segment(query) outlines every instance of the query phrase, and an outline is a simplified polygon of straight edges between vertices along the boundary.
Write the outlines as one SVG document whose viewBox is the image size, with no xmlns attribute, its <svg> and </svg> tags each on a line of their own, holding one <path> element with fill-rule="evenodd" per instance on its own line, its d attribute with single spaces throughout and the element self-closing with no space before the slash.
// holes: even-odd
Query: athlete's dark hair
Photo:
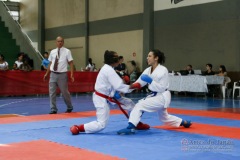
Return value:
<svg viewBox="0 0 240 160">
<path fill-rule="evenodd" d="M 114 55 L 117 53 L 114 51 L 110 51 L 106 50 L 104 56 L 104 62 L 105 64 L 109 64 L 110 65 L 118 62 L 119 61 L 118 56 Z"/>
<path fill-rule="evenodd" d="M 157 49 L 152 49 L 154 50 L 150 50 L 150 52 L 153 52 L 154 57 L 158 57 L 158 63 L 163 64 L 165 63 L 165 58 L 166 60 L 164 53 Z"/>
</svg>

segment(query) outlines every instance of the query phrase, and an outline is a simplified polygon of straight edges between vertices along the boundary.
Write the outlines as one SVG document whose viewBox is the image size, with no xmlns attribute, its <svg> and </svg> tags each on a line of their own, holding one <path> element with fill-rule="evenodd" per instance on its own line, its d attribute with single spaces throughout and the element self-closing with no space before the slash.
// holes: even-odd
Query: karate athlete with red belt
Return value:
<svg viewBox="0 0 240 160">
<path fill-rule="evenodd" d="M 117 133 L 121 135 L 128 134 L 134 134 L 135 132 L 136 127 L 140 120 L 143 113 L 144 112 L 157 112 L 160 120 L 166 124 L 167 125 L 175 127 L 183 126 L 187 128 L 191 126 L 191 121 L 182 120 L 182 119 L 173 115 L 168 114 L 167 109 L 169 106 L 171 99 L 171 95 L 169 91 L 168 92 L 169 83 L 168 76 L 168 72 L 167 68 L 162 65 L 165 61 L 165 58 L 164 53 L 158 50 L 151 50 L 148 55 L 147 60 L 149 67 L 146 69 L 144 71 L 140 77 L 135 83 L 140 83 L 141 87 L 142 87 L 148 84 L 148 88 L 152 91 L 152 94 L 151 94 L 145 98 L 141 99 L 135 106 L 131 112 L 130 115 L 129 120 L 128 127 L 120 130 Z"/>
<path fill-rule="evenodd" d="M 139 88 L 140 85 L 137 83 L 133 84 L 130 86 L 123 83 L 123 81 L 118 75 L 114 69 L 119 63 L 118 60 L 118 56 L 116 52 L 106 50 L 104 56 L 104 61 L 105 65 L 102 67 L 97 77 L 95 85 L 95 91 L 93 94 L 93 102 L 96 109 L 96 114 L 97 120 L 85 124 L 77 125 L 73 125 L 70 129 L 73 135 L 74 135 L 78 134 L 82 132 L 89 133 L 94 133 L 102 131 L 106 126 L 108 122 L 110 113 L 110 105 L 113 103 L 121 104 L 121 108 L 131 111 L 135 104 L 131 99 L 126 98 L 119 95 L 119 92 L 124 93 L 128 93 L 132 91 L 134 89 Z M 143 130 L 148 129 L 151 127 L 149 125 L 138 122 L 140 123 L 136 124 L 136 129 L 141 129 Z"/>
</svg>

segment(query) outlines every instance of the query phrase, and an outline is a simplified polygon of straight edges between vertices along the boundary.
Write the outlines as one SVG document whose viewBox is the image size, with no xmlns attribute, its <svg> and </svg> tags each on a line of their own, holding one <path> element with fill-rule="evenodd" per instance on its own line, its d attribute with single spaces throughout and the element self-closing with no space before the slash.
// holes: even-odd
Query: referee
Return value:
<svg viewBox="0 0 240 160">
<path fill-rule="evenodd" d="M 73 59 L 70 50 L 64 47 L 63 48 L 64 43 L 64 39 L 60 36 L 56 38 L 56 42 L 57 48 L 52 50 L 50 53 L 48 60 L 50 61 L 48 68 L 45 75 L 43 79 L 46 80 L 47 77 L 50 72 L 49 88 L 50 106 L 51 110 L 49 114 L 57 114 L 58 108 L 57 110 L 56 101 L 56 91 L 58 86 L 60 90 L 64 99 L 64 101 L 67 106 L 66 114 L 67 113 L 71 113 L 73 109 L 71 98 L 70 94 L 68 90 L 68 80 L 67 69 L 68 65 L 70 66 L 70 70 L 71 72 L 70 77 L 72 82 L 74 82 L 73 69 L 74 69 L 73 64 Z"/>
</svg>

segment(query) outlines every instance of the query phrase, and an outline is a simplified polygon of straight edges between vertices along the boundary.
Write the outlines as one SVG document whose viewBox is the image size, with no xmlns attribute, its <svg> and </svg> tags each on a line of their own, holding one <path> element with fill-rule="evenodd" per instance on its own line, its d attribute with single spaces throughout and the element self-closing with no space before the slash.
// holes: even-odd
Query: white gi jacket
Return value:
<svg viewBox="0 0 240 160">
<path fill-rule="evenodd" d="M 171 95 L 169 91 L 168 90 L 169 85 L 168 72 L 167 68 L 159 64 L 151 74 L 151 67 L 146 68 L 142 74 L 146 74 L 150 76 L 153 80 L 151 84 L 150 83 L 148 87 L 151 91 L 156 92 L 157 92 L 157 95 L 155 96 L 161 95 L 163 96 L 165 101 L 164 108 L 167 108 L 169 106 L 171 99 Z M 140 83 L 142 87 L 146 85 L 148 83 L 141 80 L 141 75 L 138 80 L 136 82 Z"/>
<path fill-rule="evenodd" d="M 101 69 L 97 77 L 95 85 L 95 91 L 99 92 L 110 97 L 113 97 L 115 92 L 118 91 L 125 93 L 127 93 L 133 91 L 129 89 L 129 85 L 124 84 L 123 81 L 116 72 L 112 66 L 105 64 Z M 106 101 L 107 100 L 99 96 L 94 93 L 93 96 L 93 101 L 95 106 L 98 107 L 102 107 L 105 105 Z"/>
<path fill-rule="evenodd" d="M 129 85 L 124 84 L 122 79 L 121 79 L 113 68 L 109 65 L 105 64 L 101 69 L 97 77 L 95 85 L 95 90 L 93 94 L 93 102 L 96 109 L 96 112 L 97 120 L 84 124 L 84 128 L 86 133 L 95 133 L 100 131 L 104 129 L 108 123 L 110 110 L 109 104 L 110 104 L 108 100 L 100 96 L 96 95 L 96 93 L 95 92 L 99 92 L 100 93 L 110 97 L 113 97 L 115 92 L 118 91 L 125 93 L 132 91 L 130 90 L 129 89 Z M 121 105 L 123 109 L 130 110 L 135 106 L 135 103 L 130 99 L 123 97 L 117 100 L 124 105 Z"/>
</svg>

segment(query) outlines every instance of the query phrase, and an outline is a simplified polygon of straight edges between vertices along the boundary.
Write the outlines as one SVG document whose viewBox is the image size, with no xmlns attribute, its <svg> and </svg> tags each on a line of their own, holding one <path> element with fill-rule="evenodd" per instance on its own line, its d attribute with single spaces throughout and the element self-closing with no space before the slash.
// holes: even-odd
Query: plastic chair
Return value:
<svg viewBox="0 0 240 160">
<path fill-rule="evenodd" d="M 239 89 L 239 94 L 240 92 L 240 86 L 237 85 L 238 82 L 234 82 L 233 89 L 233 96 L 232 96 L 234 99 L 235 90 L 238 89 Z"/>
<path fill-rule="evenodd" d="M 223 86 L 222 84 L 222 90 L 223 98 L 225 98 L 226 90 L 228 87 L 228 83 L 232 82 L 230 81 L 232 80 L 228 77 L 225 77 L 224 80 L 225 81 Z"/>
</svg>

